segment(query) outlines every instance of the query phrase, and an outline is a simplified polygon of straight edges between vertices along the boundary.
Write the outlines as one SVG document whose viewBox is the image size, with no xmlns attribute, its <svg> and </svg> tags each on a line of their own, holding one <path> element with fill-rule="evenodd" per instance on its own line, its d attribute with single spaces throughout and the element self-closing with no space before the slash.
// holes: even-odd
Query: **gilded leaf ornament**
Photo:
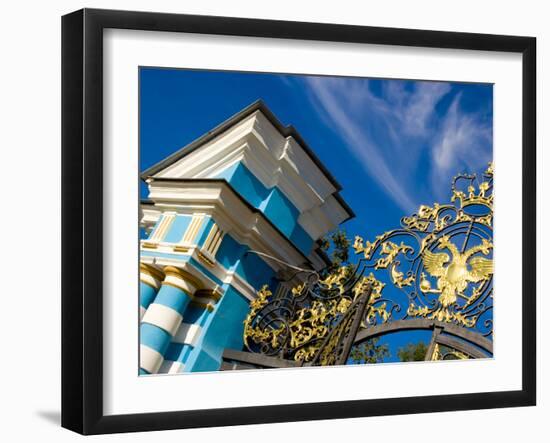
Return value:
<svg viewBox="0 0 550 443">
<path fill-rule="evenodd" d="M 491 335 L 492 323 L 489 312 L 492 308 L 492 277 L 493 273 L 492 244 L 493 202 L 492 184 L 494 168 L 492 162 L 479 179 L 476 175 L 460 174 L 454 177 L 451 188 L 450 202 L 446 204 L 421 205 L 416 213 L 402 218 L 400 228 L 379 235 L 371 242 L 356 235 L 353 249 L 374 270 L 388 269 L 390 281 L 396 289 L 405 290 L 408 297 L 407 316 L 427 318 L 451 323 L 470 328 L 477 327 L 479 318 L 484 317 L 485 333 Z"/>
<path fill-rule="evenodd" d="M 250 311 L 244 322 L 244 343 L 249 350 L 306 363 L 333 364 L 327 349 L 336 348 L 340 336 L 347 331 L 344 320 L 352 305 L 364 294 L 369 294 L 359 327 L 365 328 L 399 319 L 425 318 L 475 330 L 486 337 L 492 337 L 493 266 L 493 164 L 482 175 L 459 174 L 453 178 L 449 204 L 421 205 L 416 213 L 402 218 L 400 227 L 377 235 L 372 242 L 356 235 L 352 247 L 358 259 L 357 263 L 340 267 L 321 278 L 317 273 L 304 270 L 303 282 L 289 288 L 288 295 L 281 298 L 274 297 L 267 286 L 262 287 L 257 297 L 250 305 Z M 434 357 L 442 358 L 438 348 L 434 352 Z M 457 354 L 448 358 L 462 358 L 467 356 Z"/>
</svg>

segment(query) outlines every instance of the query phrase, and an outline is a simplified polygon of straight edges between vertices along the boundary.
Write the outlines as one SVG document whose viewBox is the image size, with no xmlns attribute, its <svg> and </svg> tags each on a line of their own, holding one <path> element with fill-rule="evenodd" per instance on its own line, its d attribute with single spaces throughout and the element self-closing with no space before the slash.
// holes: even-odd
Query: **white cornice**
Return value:
<svg viewBox="0 0 550 443">
<path fill-rule="evenodd" d="M 267 188 L 278 187 L 302 214 L 311 213 L 300 218 L 299 222 L 309 235 L 314 239 L 327 232 L 348 218 L 347 211 L 331 196 L 338 191 L 294 138 L 283 136 L 264 115 L 261 111 L 257 110 L 207 143 L 158 172 L 154 177 L 179 178 L 213 178 L 237 162 L 242 162 L 258 179 Z M 329 209 L 335 209 L 334 202 L 338 206 L 333 214 L 326 213 Z M 325 202 L 331 199 L 335 201 L 328 207 Z M 317 224 L 315 220 L 319 217 L 322 222 Z"/>
<path fill-rule="evenodd" d="M 159 208 L 152 205 L 143 205 L 143 203 L 140 207 L 140 226 L 146 229 L 151 228 L 155 225 L 162 212 Z"/>
<path fill-rule="evenodd" d="M 307 259 L 262 215 L 243 202 L 235 193 L 225 181 L 181 181 L 154 181 L 149 185 L 150 191 L 149 198 L 153 200 L 159 208 L 187 214 L 198 212 L 213 215 L 221 229 L 232 234 L 236 240 L 243 244 L 247 244 L 251 249 L 258 250 L 295 265 L 302 265 Z"/>
<path fill-rule="evenodd" d="M 235 159 L 240 157 L 246 144 L 242 140 L 252 131 L 254 120 L 252 117 L 245 119 L 207 143 L 199 149 L 192 152 L 182 158 L 154 175 L 158 177 L 187 178 L 208 177 L 209 171 L 215 170 L 220 163 L 228 165 L 234 163 Z"/>
<path fill-rule="evenodd" d="M 223 292 L 223 290 L 218 283 L 209 277 L 199 269 L 189 262 L 189 255 L 196 261 L 200 263 L 201 259 L 199 253 L 200 248 L 196 246 L 192 247 L 185 253 L 173 252 L 173 244 L 164 242 L 160 242 L 154 252 L 173 254 L 174 257 L 170 257 L 146 255 L 140 257 L 141 262 L 161 267 L 168 266 L 175 266 L 185 270 L 198 279 L 202 284 L 202 288 Z M 213 264 L 203 266 L 220 281 L 225 284 L 229 284 L 250 300 L 256 299 L 256 290 L 244 279 L 235 272 L 226 269 L 215 261 Z M 290 287 L 294 287 L 302 282 L 299 278 L 295 277 L 288 283 Z M 270 263 L 271 267 L 273 268 L 273 263 Z M 177 258 L 178 254 L 181 258 Z"/>
<path fill-rule="evenodd" d="M 142 211 L 146 220 L 141 220 L 140 224 L 142 227 L 149 228 L 155 225 L 164 210 L 175 210 L 178 214 L 190 216 L 199 214 L 214 217 L 221 229 L 225 232 L 230 232 L 237 242 L 245 245 L 252 249 L 272 255 L 269 251 L 269 247 L 257 240 L 257 235 L 253 235 L 249 232 L 245 232 L 241 229 L 236 229 L 231 218 L 226 215 L 224 211 L 220 211 L 216 210 L 216 205 L 210 204 L 189 202 L 189 204 L 176 206 L 172 203 L 165 203 L 159 202 L 155 206 L 147 205 L 142 209 Z M 163 253 L 189 255 L 189 252 L 181 253 L 174 250 L 175 243 L 163 242 L 158 242 L 155 251 Z M 312 251 L 312 253 L 307 257 L 314 269 L 319 270 L 324 268 L 326 264 L 316 251 Z M 282 268 L 278 263 L 264 259 L 276 272 Z M 194 245 L 190 245 L 189 251 L 193 251 Z"/>
</svg>

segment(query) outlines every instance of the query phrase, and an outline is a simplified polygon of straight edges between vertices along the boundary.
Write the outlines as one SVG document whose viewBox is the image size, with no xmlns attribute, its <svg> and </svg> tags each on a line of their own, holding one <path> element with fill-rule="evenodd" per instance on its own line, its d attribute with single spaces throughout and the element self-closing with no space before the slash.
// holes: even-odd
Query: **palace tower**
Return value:
<svg viewBox="0 0 550 443">
<path fill-rule="evenodd" d="M 275 294 L 287 291 L 297 280 L 280 283 L 290 277 L 283 262 L 303 268 L 320 270 L 328 264 L 326 255 L 319 247 L 318 239 L 354 215 L 339 193 L 341 187 L 293 128 L 283 126 L 262 102 L 256 102 L 182 149 L 142 173 L 142 179 L 148 184 L 149 196 L 141 204 L 141 225 L 143 234 L 140 247 L 140 374 L 219 370 L 224 349 L 242 349 L 243 322 L 258 289 L 266 283 Z"/>
</svg>

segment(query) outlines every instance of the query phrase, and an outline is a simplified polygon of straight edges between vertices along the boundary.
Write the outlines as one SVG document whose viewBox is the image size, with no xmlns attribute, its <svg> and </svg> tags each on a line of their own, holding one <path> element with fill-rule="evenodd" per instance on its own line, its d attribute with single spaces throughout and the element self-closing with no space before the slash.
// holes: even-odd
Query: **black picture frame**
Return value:
<svg viewBox="0 0 550 443">
<path fill-rule="evenodd" d="M 402 29 L 172 14 L 83 9 L 64 16 L 62 20 L 62 426 L 83 434 L 93 434 L 280 422 L 524 406 L 536 405 L 536 89 L 536 38 Z M 309 40 L 507 52 L 522 54 L 523 77 L 522 118 L 523 247 L 522 266 L 522 390 L 513 391 L 281 405 L 105 416 L 103 410 L 102 268 L 103 264 L 102 234 L 103 120 L 103 30 L 108 28 Z"/>
</svg>

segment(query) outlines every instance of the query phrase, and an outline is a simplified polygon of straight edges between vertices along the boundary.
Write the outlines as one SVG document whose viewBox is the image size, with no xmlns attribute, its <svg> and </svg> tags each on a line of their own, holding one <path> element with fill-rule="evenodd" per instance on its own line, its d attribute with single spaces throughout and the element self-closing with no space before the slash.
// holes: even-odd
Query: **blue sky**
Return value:
<svg viewBox="0 0 550 443">
<path fill-rule="evenodd" d="M 140 123 L 140 170 L 145 169 L 190 142 L 257 99 L 262 99 L 283 123 L 293 125 L 343 186 L 342 194 L 356 213 L 356 218 L 343 226 L 350 235 L 359 234 L 368 239 L 398 224 L 401 216 L 414 212 L 420 205 L 448 199 L 450 179 L 459 171 L 481 172 L 492 157 L 492 85 L 334 77 L 143 68 L 140 72 L 141 102 Z M 146 189 L 142 185 L 142 197 L 146 197 Z"/>
<path fill-rule="evenodd" d="M 399 226 L 400 217 L 414 213 L 420 205 L 449 201 L 451 178 L 459 172 L 483 172 L 492 156 L 493 85 L 397 80 L 168 69 L 141 68 L 140 76 L 140 167 L 142 171 L 189 143 L 256 100 L 262 99 L 283 124 L 294 126 L 343 187 L 342 195 L 354 210 L 356 217 L 342 226 L 352 239 L 356 233 L 371 241 L 378 234 Z M 396 361 L 396 348 L 407 343 L 415 334 L 392 334 L 383 340 L 392 348 L 393 356 L 387 361 Z M 142 198 L 147 196 L 146 187 L 141 185 Z"/>
</svg>

